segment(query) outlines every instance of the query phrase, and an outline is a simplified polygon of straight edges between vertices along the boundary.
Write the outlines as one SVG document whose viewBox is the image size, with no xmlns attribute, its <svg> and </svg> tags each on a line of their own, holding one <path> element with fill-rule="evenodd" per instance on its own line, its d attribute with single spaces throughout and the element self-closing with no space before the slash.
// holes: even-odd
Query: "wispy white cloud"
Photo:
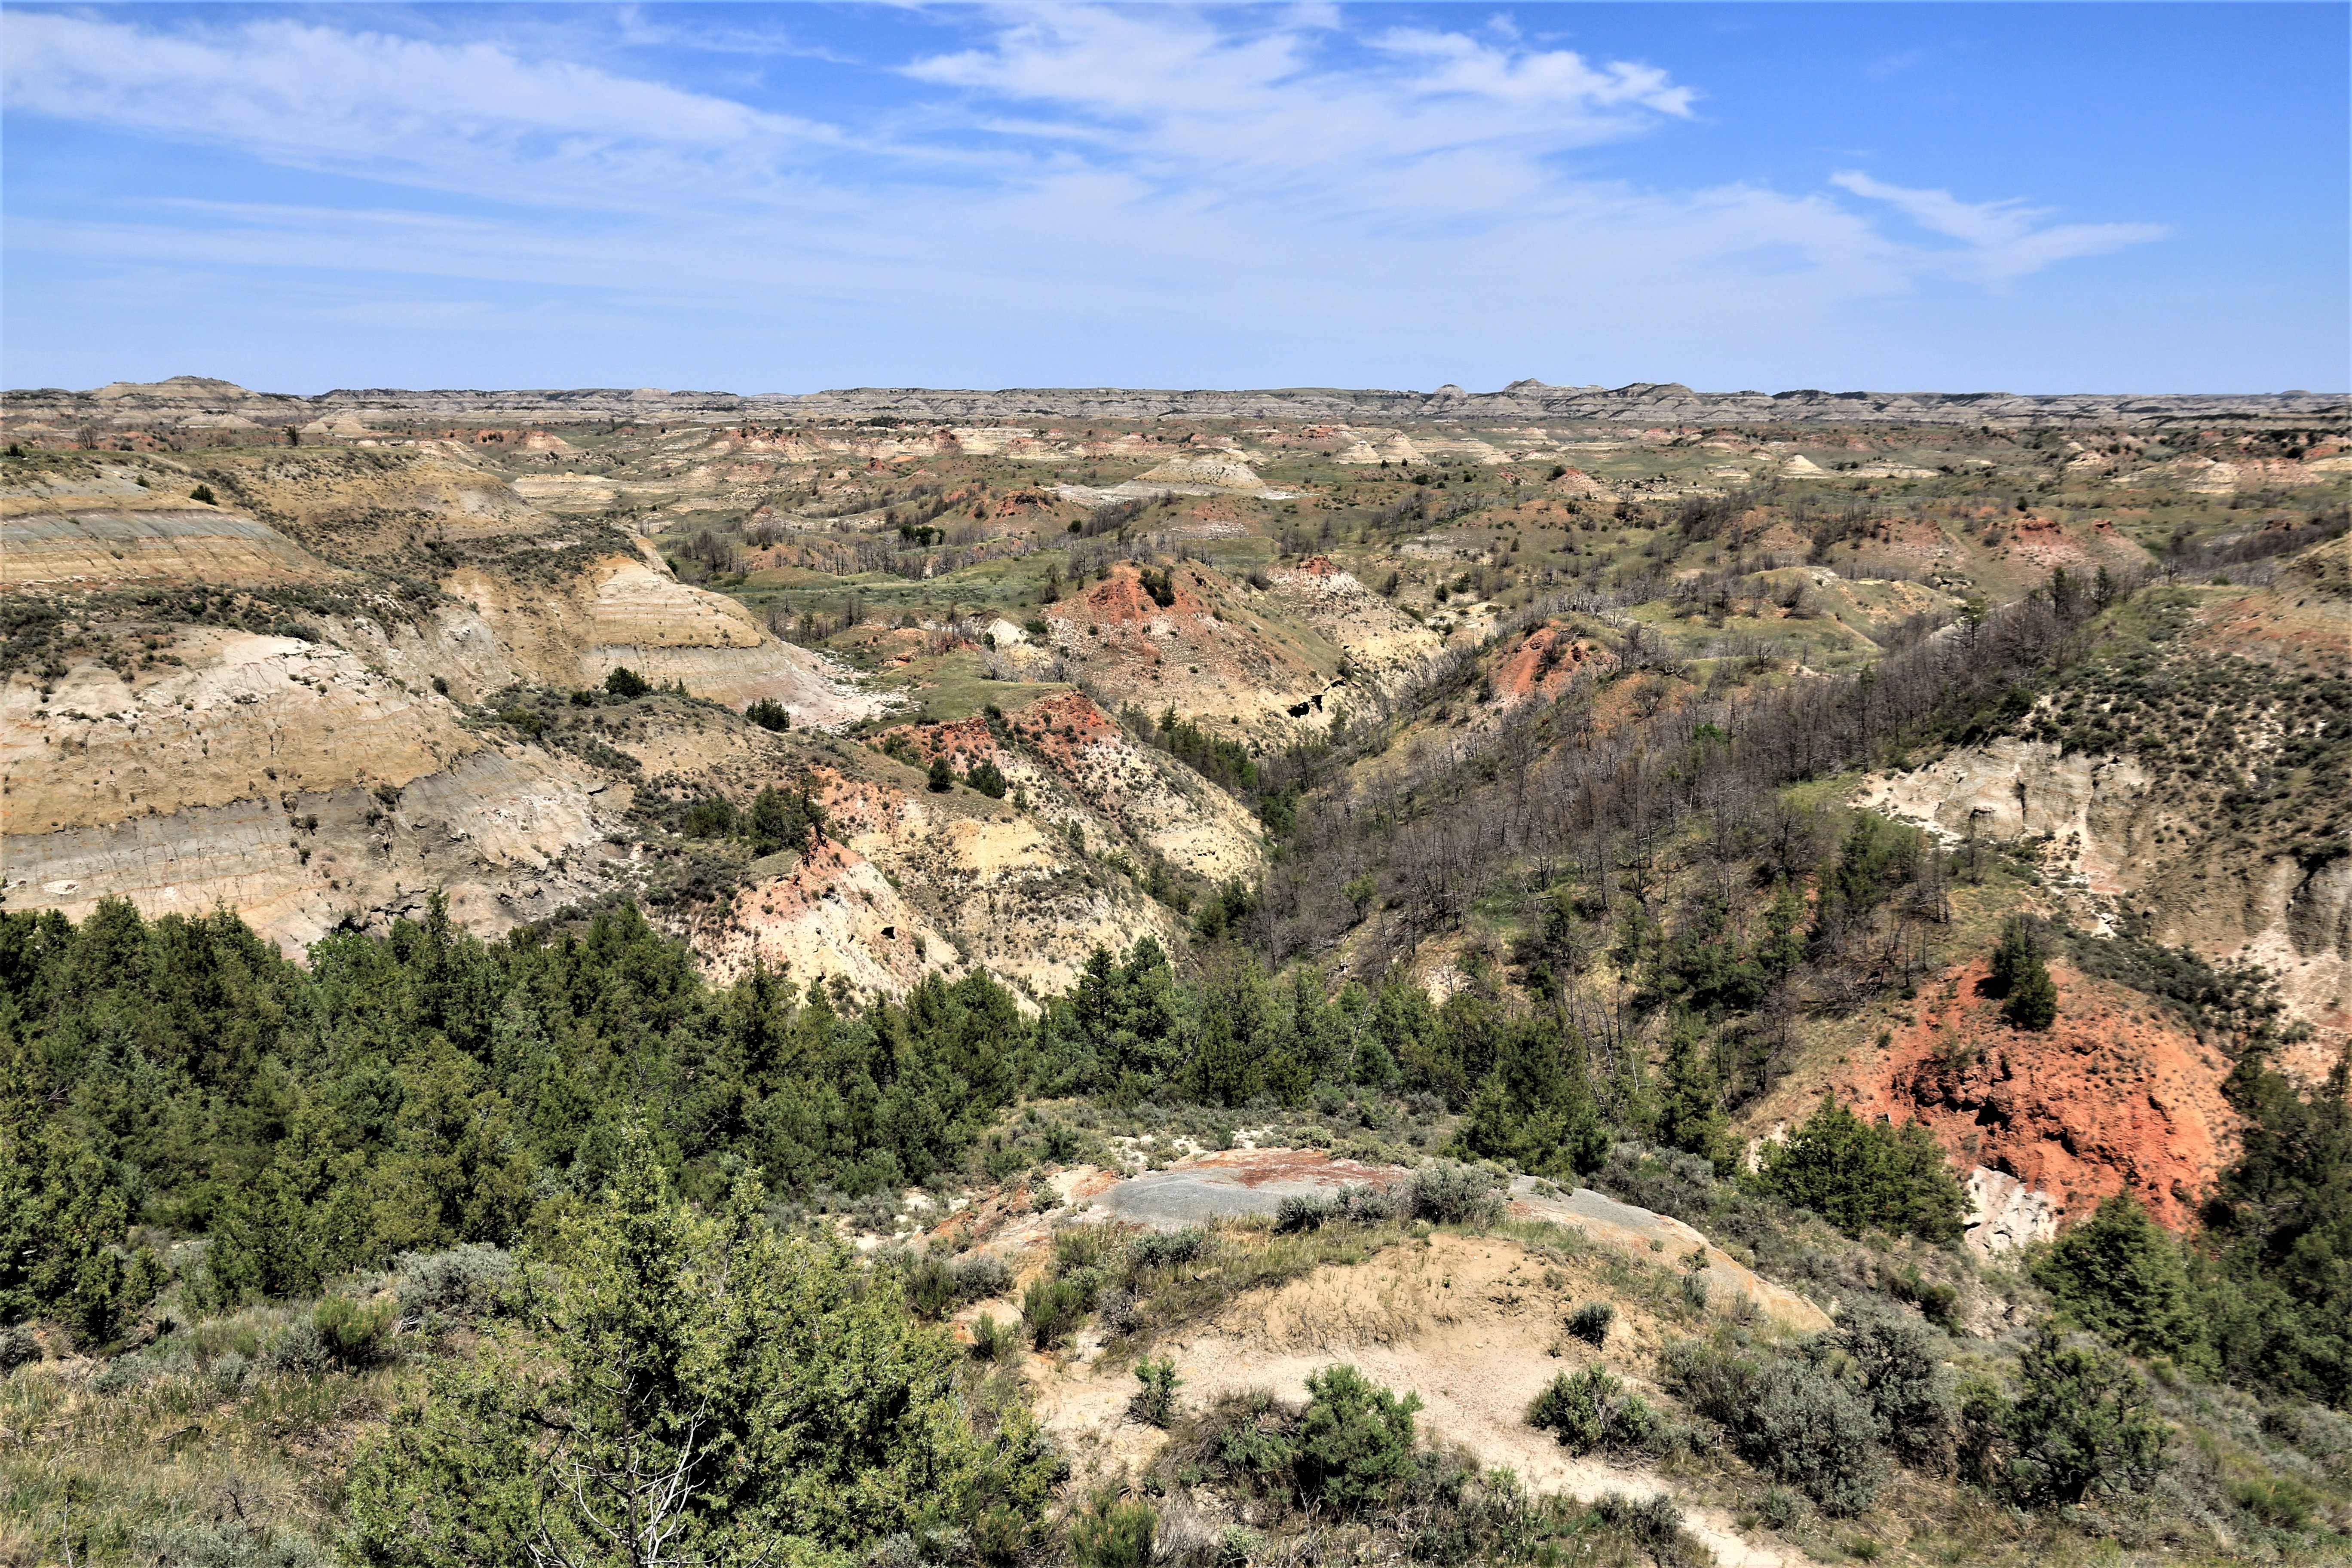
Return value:
<svg viewBox="0 0 2352 1568">
<path fill-rule="evenodd" d="M 1106 127 L 1121 132 L 1120 151 L 1140 168 L 1213 179 L 1222 186 L 1293 189 L 1303 181 L 1335 194 L 1389 177 L 1421 162 L 1477 153 L 1495 162 L 1535 157 L 1634 135 L 1667 117 L 1685 116 L 1696 93 L 1655 68 L 1623 61 L 1594 66 L 1571 51 L 1542 50 L 1426 28 L 1386 27 L 1360 37 L 1345 31 L 1336 15 L 1319 8 L 1233 16 L 1170 9 L 1082 6 L 1014 14 L 982 46 L 912 61 L 905 73 L 916 80 L 963 90 L 978 101 L 1009 100 L 1034 106 L 1034 133 L 1099 142 Z"/>
<path fill-rule="evenodd" d="M 0 18 L 6 42 L 0 85 L 12 110 L 99 124 L 170 141 L 231 147 L 271 162 L 530 203 L 635 206 L 650 196 L 666 205 L 745 184 L 768 184 L 789 161 L 846 140 L 834 125 L 570 61 L 528 59 L 497 42 L 441 42 L 284 19 L 168 31 L 79 14 L 9 12 Z"/>
<path fill-rule="evenodd" d="M 2032 206 L 2018 199 L 1969 203 L 1944 190 L 1915 189 L 1881 182 L 1857 171 L 1832 174 L 1830 183 L 1858 196 L 1888 204 L 1927 231 L 1961 242 L 1960 251 L 1942 253 L 1959 273 L 1991 284 L 2005 283 L 2064 260 L 2098 255 L 2166 237 L 2166 226 L 2139 223 L 2049 224 L 2053 209 Z"/>
<path fill-rule="evenodd" d="M 718 20 L 707 12 L 693 13 L 691 22 L 680 22 L 679 13 L 665 6 L 650 10 L 640 5 L 625 5 L 612 15 L 619 44 L 631 48 L 671 48 L 735 57 L 808 58 L 843 65 L 857 64 L 854 58 L 808 41 L 789 30 L 769 26 L 742 26 Z"/>
<path fill-rule="evenodd" d="M 615 63 L 567 58 L 551 37 L 419 37 L 314 19 L 144 21 L 117 13 L 0 12 L 0 85 L 11 110 L 461 199 L 375 191 L 355 205 L 180 203 L 11 219 L 11 247 L 145 268 L 279 268 L 577 289 L 706 311 L 821 302 L 845 331 L 910 312 L 1085 332 L 1085 323 L 1149 319 L 1203 342 L 1328 345 L 1444 322 L 1457 342 L 1586 344 L 1804 334 L 1845 302 L 1894 296 L 1931 277 L 2002 285 L 2045 267 L 2156 237 L 2152 225 L 2061 225 L 2022 202 L 1972 203 L 1842 173 L 1830 190 L 1790 193 L 1747 183 L 1665 190 L 1579 174 L 1575 153 L 1685 122 L 1701 93 L 1661 67 L 1525 42 L 1509 27 L 1359 26 L 1328 6 L 1239 10 L 1081 6 L 982 14 L 958 46 L 863 72 L 894 90 L 825 100 L 685 87 Z M 676 26 L 655 11 L 619 16 L 621 41 Z M 1948 243 L 1906 242 L 1887 232 L 1885 205 Z M 803 53 L 787 35 L 758 34 L 744 48 Z"/>
</svg>

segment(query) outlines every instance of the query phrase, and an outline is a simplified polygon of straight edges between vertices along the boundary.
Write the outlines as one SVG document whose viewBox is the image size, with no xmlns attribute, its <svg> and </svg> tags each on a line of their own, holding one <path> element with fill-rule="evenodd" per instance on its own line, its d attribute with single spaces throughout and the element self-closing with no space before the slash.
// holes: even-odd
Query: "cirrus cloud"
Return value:
<svg viewBox="0 0 2352 1568">
<path fill-rule="evenodd" d="M 637 46 L 648 24 L 624 12 L 605 47 L 579 48 L 574 35 L 447 36 L 342 25 L 332 11 L 237 19 L 34 10 L 0 12 L 6 111 L 351 181 L 343 199 L 206 201 L 195 191 L 98 210 L 23 210 L 11 182 L 10 248 L 85 267 L 331 274 L 353 298 L 539 286 L 612 309 L 708 318 L 789 297 L 839 354 L 912 310 L 934 314 L 973 346 L 1056 332 L 1080 342 L 1116 321 L 1160 322 L 1175 364 L 1229 363 L 1228 382 L 1444 321 L 1455 359 L 1666 354 L 1717 338 L 1797 342 L 1850 303 L 1894 298 L 1929 279 L 2007 286 L 2045 267 L 2157 237 L 2151 224 L 2062 224 L 2020 200 L 1969 201 L 1844 172 L 1813 191 L 1736 181 L 1676 188 L 1581 173 L 1578 153 L 1690 123 L 1703 94 L 1663 66 L 1530 45 L 1511 30 L 1367 25 L 1328 6 L 1275 10 L 1079 5 L 951 16 L 955 45 L 865 67 L 762 33 L 758 58 L 794 58 L 794 85 L 685 85 Z M 824 72 L 855 72 L 862 91 L 828 96 L 805 85 Z M 1887 209 L 1934 237 L 1929 244 L 1889 231 Z"/>
</svg>

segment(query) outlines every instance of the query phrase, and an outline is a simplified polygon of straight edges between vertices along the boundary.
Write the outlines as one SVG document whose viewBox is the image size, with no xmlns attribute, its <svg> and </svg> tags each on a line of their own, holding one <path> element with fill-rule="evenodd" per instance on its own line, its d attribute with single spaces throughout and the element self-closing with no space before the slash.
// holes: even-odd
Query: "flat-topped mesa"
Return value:
<svg viewBox="0 0 2352 1568">
<path fill-rule="evenodd" d="M 1307 387 L 1234 391 L 1089 388 L 1019 388 L 991 391 L 865 387 L 791 395 L 760 395 L 745 400 L 749 408 L 787 416 L 886 416 L 960 422 L 1043 416 L 1079 419 L 1293 419 L 1307 421 L 1513 420 L 1545 419 L 1626 424 L 1913 424 L 1965 426 L 2095 426 L 2173 423 L 2305 424 L 2342 420 L 2348 407 L 2345 395 L 2301 392 L 2242 395 L 2041 395 L 1794 391 L 1702 393 L 1677 383 L 1637 383 L 1614 389 L 1550 384 L 1528 377 L 1492 393 L 1469 393 L 1449 383 L 1433 392 Z"/>
<path fill-rule="evenodd" d="M 1519 379 L 1496 392 L 1474 394 L 1450 383 L 1431 392 L 1309 386 L 1243 390 L 1090 387 L 996 390 L 861 387 L 788 395 L 618 388 L 480 390 L 339 389 L 310 397 L 258 393 L 210 378 L 179 376 L 153 384 L 116 383 L 90 391 L 26 389 L 0 393 L 0 424 L 14 427 L 149 423 L 204 415 L 234 415 L 258 424 L 305 423 L 327 414 L 354 413 L 392 423 L 456 417 L 798 421 L 879 418 L 960 425 L 1047 418 L 1118 422 L 1237 419 L 1358 422 L 1550 420 L 1640 425 L 1927 425 L 2011 427 L 2200 425 L 2273 426 L 2343 423 L 2352 402 L 2341 393 L 2055 395 L 1798 390 L 1705 393 L 1677 383 L 1636 383 L 1612 389 Z"/>
<path fill-rule="evenodd" d="M 560 415 L 634 418 L 646 416 L 721 414 L 731 415 L 743 411 L 749 400 L 738 395 L 721 391 L 597 387 L 565 389 L 444 389 L 427 390 L 336 388 L 307 401 L 321 408 L 374 411 L 397 418 L 430 417 L 452 415 Z"/>
</svg>

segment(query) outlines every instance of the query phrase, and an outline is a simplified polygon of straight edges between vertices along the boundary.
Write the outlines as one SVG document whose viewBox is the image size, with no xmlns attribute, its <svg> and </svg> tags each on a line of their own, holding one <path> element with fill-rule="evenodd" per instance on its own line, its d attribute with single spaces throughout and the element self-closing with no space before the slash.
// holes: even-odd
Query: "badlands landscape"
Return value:
<svg viewBox="0 0 2352 1568">
<path fill-rule="evenodd" d="M 8 976 L 0 1087 L 0 1563 L 497 1563 L 580 1546 L 496 1479 L 551 1430 L 618 1497 L 648 1458 L 698 1477 L 707 1562 L 761 1520 L 822 1563 L 2262 1563 L 2340 1561 L 2352 1544 L 2352 519 L 2344 397 L 1733 393 L 1513 384 L 1497 391 L 342 391 L 299 398 L 187 378 L 7 395 L 0 418 L 0 966 Z M 722 1409 L 720 1367 L 827 1324 L 871 1352 L 846 1370 L 800 1346 L 872 1439 L 847 1458 L 773 1407 L 728 1426 L 739 1462 L 568 1379 L 659 1317 Z M 709 1279 L 783 1246 L 800 1294 L 751 1302 Z"/>
</svg>

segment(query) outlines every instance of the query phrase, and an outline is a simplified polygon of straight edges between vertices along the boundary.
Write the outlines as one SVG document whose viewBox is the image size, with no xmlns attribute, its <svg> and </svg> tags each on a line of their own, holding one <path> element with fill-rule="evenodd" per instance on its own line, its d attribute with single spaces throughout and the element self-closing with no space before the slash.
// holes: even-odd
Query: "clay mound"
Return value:
<svg viewBox="0 0 2352 1568">
<path fill-rule="evenodd" d="M 1070 665 L 1070 677 L 1116 707 L 1130 704 L 1155 716 L 1169 708 L 1237 742 L 1285 741 L 1327 726 L 1347 688 L 1338 680 L 1348 655 L 1302 615 L 1292 616 L 1286 596 L 1245 593 L 1223 575 L 1198 563 L 1180 562 L 1168 566 L 1171 604 L 1155 603 L 1132 565 L 1116 566 L 1110 578 L 1045 609 L 1055 647 Z"/>
<path fill-rule="evenodd" d="M 2286 563 L 2284 573 L 2292 590 L 2314 593 L 2336 601 L 2352 600 L 2352 535 L 2344 535 L 2305 551 Z"/>
<path fill-rule="evenodd" d="M 1286 1196 L 1328 1196 L 1350 1184 L 1389 1188 L 1404 1182 L 1411 1173 L 1398 1166 L 1368 1164 L 1312 1150 L 1239 1149 L 1203 1154 L 1106 1187 L 1094 1200 L 1110 1219 L 1152 1230 L 1173 1231 L 1225 1218 L 1275 1215 Z"/>
<path fill-rule="evenodd" d="M 226 905 L 292 957 L 347 921 L 378 929 L 395 916 L 421 913 L 428 889 L 445 889 L 453 918 L 478 934 L 492 935 L 607 891 L 613 887 L 613 864 L 600 853 L 604 838 L 623 826 L 625 804 L 583 768 L 535 750 L 474 752 L 400 788 L 342 787 L 272 793 L 41 834 L 10 834 L 0 845 L 12 909 L 53 909 L 79 921 L 104 897 L 126 897 L 148 915 L 198 914 Z"/>
<path fill-rule="evenodd" d="M 197 471 L 229 503 L 262 520 L 328 561 L 411 574 L 432 569 L 421 559 L 430 545 L 544 547 L 559 537 L 557 521 L 530 506 L 500 475 L 485 468 L 474 453 L 454 442 L 427 447 L 326 447 L 273 448 L 209 454 Z"/>
<path fill-rule="evenodd" d="M 2136 820 L 2150 797 L 2152 777 L 2137 759 L 2064 752 L 2054 743 L 2002 736 L 1978 747 L 1959 748 L 1923 769 L 1865 780 L 1854 804 L 1927 826 L 1951 843 L 1974 836 L 1990 841 L 2006 841 L 2025 835 L 2047 836 L 2095 893 L 2113 894 L 2135 886 L 2147 868 L 2130 851 Z"/>
<path fill-rule="evenodd" d="M 112 382 L 86 395 L 93 400 L 136 408 L 152 408 L 161 411 L 180 411 L 255 404 L 292 404 L 299 401 L 289 397 L 257 393 L 223 379 L 179 374 L 156 383 Z"/>
<path fill-rule="evenodd" d="M 751 645 L 702 646 L 604 644 L 589 647 L 579 658 L 576 677 L 562 679 L 562 684 L 601 685 L 613 668 L 625 666 L 656 686 L 681 685 L 689 695 L 709 699 L 737 710 L 766 699 L 784 705 L 796 727 L 829 731 L 838 730 L 887 711 L 889 700 L 857 685 L 852 672 L 821 655 L 780 640 L 763 639 Z"/>
<path fill-rule="evenodd" d="M 1987 531 L 1985 544 L 2042 570 L 2062 567 L 2095 569 L 2101 563 L 2112 565 L 2144 563 L 2150 558 L 2143 548 L 2115 530 L 2110 520 L 2098 519 L 2081 524 L 2026 515 L 2000 529 Z"/>
<path fill-rule="evenodd" d="M 450 703 L 385 679 L 341 648 L 287 637 L 188 627 L 171 645 L 183 666 L 129 683 L 106 666 L 80 663 L 58 682 L 46 703 L 34 687 L 14 682 L 6 689 L 0 741 L 10 831 L 50 832 L 295 791 L 327 791 L 364 784 L 403 785 L 481 747 L 480 738 L 459 726 Z"/>
<path fill-rule="evenodd" d="M 1539 698 L 1548 700 L 1558 698 L 1586 668 L 1606 668 L 1615 663 L 1614 656 L 1589 639 L 1576 637 L 1565 627 L 1549 625 L 1534 629 L 1495 662 L 1491 680 L 1498 701 L 1506 708 L 1515 708 Z"/>
<path fill-rule="evenodd" d="M 1513 460 L 1501 450 L 1487 441 L 1468 437 L 1450 437 L 1424 436 L 1420 443 L 1423 452 L 1433 460 L 1468 460 L 1482 466 L 1502 466 Z"/>
<path fill-rule="evenodd" d="M 1066 484 L 1055 487 L 1061 498 L 1094 507 L 1122 500 L 1175 495 L 1234 495 L 1272 500 L 1288 499 L 1294 492 L 1268 489 L 1237 452 L 1183 455 L 1170 458 L 1140 475 L 1103 490 Z"/>
<path fill-rule="evenodd" d="M 2276 587 L 2209 600 L 2199 606 L 2195 642 L 2208 649 L 2278 667 L 2284 671 L 2302 670 L 2333 679 L 2346 669 L 2347 643 L 2352 643 L 2352 552 L 2337 548 L 2332 557 L 2315 551 L 2296 558 L 2282 570 Z"/>
<path fill-rule="evenodd" d="M 1360 680 L 1382 696 L 1396 696 L 1412 686 L 1443 651 L 1444 640 L 1363 585 L 1355 576 L 1322 555 L 1301 562 L 1296 568 L 1271 573 L 1274 596 L 1289 616 L 1308 626 L 1343 651 L 1351 668 L 1350 685 Z"/>
<path fill-rule="evenodd" d="M 1126 842 L 1212 882 L 1254 879 L 1263 863 L 1256 822 L 1242 805 L 1171 756 L 1139 742 L 1084 693 L 1068 692 L 1039 700 L 1005 715 L 1002 735 L 982 716 L 950 723 L 903 726 L 887 733 L 904 736 L 922 763 L 943 755 L 960 773 L 984 761 L 994 762 L 1035 819 L 1066 839 L 1074 829 L 1092 847 Z"/>
<path fill-rule="evenodd" d="M 322 416 L 300 426 L 300 435 L 314 437 L 356 439 L 374 436 L 374 430 L 352 413 L 345 411 L 331 416 Z"/>
<path fill-rule="evenodd" d="M 2179 489 L 2192 495 L 2217 496 L 2233 494 L 2240 486 L 2240 469 L 2232 464 L 2192 454 L 2116 477 L 2112 482 L 2119 486 L 2135 487 L 2162 485 Z"/>
<path fill-rule="evenodd" d="M 1242 492 L 1253 492 L 1264 487 L 1261 479 L 1237 455 L 1212 454 L 1174 458 L 1138 476 L 1141 480 L 1173 484 L 1200 485 Z"/>
<path fill-rule="evenodd" d="M 1948 842 L 2032 837 L 2053 892 L 2077 920 L 2098 921 L 2097 899 L 2127 898 L 2158 942 L 2196 949 L 2216 962 L 2252 961 L 2272 973 L 2290 1015 L 2319 1034 L 2279 1057 L 2283 1069 L 2314 1079 L 2325 1074 L 2338 1043 L 2352 1033 L 2352 859 L 2311 854 L 2303 846 L 2342 841 L 2344 792 L 2325 786 L 2332 763 L 2280 768 L 2284 737 L 2275 706 L 2292 694 L 2303 741 L 2342 734 L 2323 683 L 2281 683 L 2268 663 L 2336 675 L 2342 639 L 2336 604 L 2283 584 L 2278 589 L 2201 592 L 2196 635 L 2172 642 L 2166 674 L 2183 691 L 2213 690 L 2219 698 L 2191 697 L 2106 743 L 2132 745 L 2137 733 L 2149 737 L 2138 751 L 2087 752 L 2012 734 L 1953 751 L 1925 768 L 1866 780 L 1855 801 L 1930 827 Z M 2213 807 L 2213 786 L 2251 777 L 2251 770 L 2270 770 L 2288 786 L 2262 815 Z M 2203 733 L 2202 751 L 2179 743 L 2182 733 Z M 2194 730 L 2174 727 L 2189 713 Z"/>
<path fill-rule="evenodd" d="M 1548 490 L 1551 495 L 1578 500 L 1606 500 L 1615 493 L 1605 485 L 1579 468 L 1569 466 L 1559 479 L 1546 481 Z"/>
<path fill-rule="evenodd" d="M 451 574 L 444 586 L 467 600 L 517 674 L 562 687 L 600 686 L 614 668 L 625 666 L 656 685 L 682 684 L 688 693 L 740 709 L 762 699 L 782 702 L 797 725 L 830 731 L 885 712 L 888 700 L 859 685 L 852 672 L 822 655 L 771 637 L 738 601 L 685 584 L 640 555 L 613 554 L 594 559 L 582 572 L 559 575 L 551 585 L 526 575 L 467 565 Z"/>
<path fill-rule="evenodd" d="M 903 995 L 928 970 L 938 969 L 953 978 L 966 968 L 953 945 L 927 921 L 872 863 L 840 844 L 824 842 L 784 871 L 743 886 L 719 921 L 703 922 L 696 934 L 709 973 L 723 984 L 750 972 L 756 962 L 795 984 L 841 977 L 860 992 Z"/>
<path fill-rule="evenodd" d="M 1109 850 L 1140 860 L 1114 822 L 1024 750 L 1023 773 L 1005 772 L 1032 799 L 1029 812 L 961 788 L 940 795 L 925 789 L 921 772 L 870 752 L 809 738 L 799 728 L 781 736 L 742 728 L 707 735 L 688 721 L 661 739 L 629 740 L 649 774 L 673 775 L 694 792 L 724 794 L 740 808 L 770 784 L 807 787 L 825 809 L 826 841 L 807 862 L 759 863 L 740 896 L 689 921 L 687 933 L 719 974 L 740 973 L 756 959 L 806 978 L 838 973 L 856 984 L 900 994 L 928 970 L 987 969 L 1029 1004 L 1073 984 L 1096 945 L 1120 952 L 1147 933 L 1172 951 L 1182 945 L 1175 917 L 1108 859 Z M 1085 850 L 1072 842 L 1071 824 L 1084 826 Z M 1129 786 L 1116 784 L 1097 792 L 1114 797 Z"/>
<path fill-rule="evenodd" d="M 681 584 L 666 571 L 658 571 L 639 561 L 623 558 L 602 561 L 591 568 L 593 594 L 590 621 L 593 640 L 598 645 L 658 648 L 688 647 L 756 647 L 766 638 L 749 610 L 733 599 Z"/>
<path fill-rule="evenodd" d="M 1751 1271 L 1685 1223 L 1580 1187 L 1568 1192 L 1522 1175 L 1510 1187 L 1509 1213 L 1513 1217 L 1559 1225 L 1579 1231 L 1587 1240 L 1638 1259 L 1657 1258 L 1661 1251 L 1681 1268 L 1698 1258 L 1707 1274 L 1710 1310 L 1738 1314 L 1741 1302 L 1789 1329 L 1807 1333 L 1828 1328 L 1829 1317 L 1811 1302 Z"/>
<path fill-rule="evenodd" d="M 1284 1199 L 1294 1196 L 1328 1196 L 1351 1184 L 1393 1190 L 1410 1181 L 1411 1172 L 1400 1166 L 1365 1163 L 1316 1150 L 1265 1147 L 1206 1152 L 1104 1187 L 1092 1201 L 1103 1218 L 1166 1232 L 1231 1218 L 1276 1215 Z M 1741 1300 L 1800 1332 L 1827 1328 L 1827 1315 L 1811 1302 L 1752 1273 L 1685 1223 L 1580 1187 L 1569 1192 L 1524 1175 L 1510 1183 L 1507 1210 L 1512 1219 L 1555 1225 L 1579 1232 L 1586 1241 L 1645 1264 L 1662 1261 L 1680 1269 L 1696 1254 L 1709 1272 L 1711 1310 L 1733 1314 Z"/>
<path fill-rule="evenodd" d="M 261 522 L 203 507 L 180 507 L 170 510 L 100 510 L 12 516 L 0 523 L 0 584 L 9 588 L 176 584 L 242 587 L 331 579 L 340 574 L 281 534 Z"/>
<path fill-rule="evenodd" d="M 2078 1223 L 2105 1196 L 2128 1187 L 2168 1227 L 2188 1229 L 2203 1195 L 2234 1154 L 2238 1120 L 2221 1092 L 2231 1063 L 2218 1047 L 2205 1046 L 2158 1004 L 2053 962 L 2050 971 L 2059 991 L 2059 1017 L 2049 1031 L 2016 1031 L 1999 1019 L 1999 1002 L 1979 991 L 1990 966 L 1981 960 L 1948 972 L 1855 1088 L 1858 1110 L 1925 1123 L 1958 1164 L 2002 1172 L 2052 1200 L 2065 1224 Z"/>
<path fill-rule="evenodd" d="M 597 512 L 614 507 L 620 495 L 619 487 L 610 479 L 593 474 L 559 473 L 519 476 L 511 482 L 519 494 L 534 505 L 561 512 Z"/>
<path fill-rule="evenodd" d="M 1443 1234 L 1240 1295 L 1205 1323 L 1187 1326 L 1158 1345 L 1180 1365 L 1186 1406 L 1261 1390 L 1303 1404 L 1306 1378 L 1338 1362 L 1351 1363 L 1378 1384 L 1422 1398 L 1421 1430 L 1432 1443 L 1461 1446 L 1486 1466 L 1508 1467 L 1537 1493 L 1676 1495 L 1678 1482 L 1643 1465 L 1577 1456 L 1525 1421 L 1529 1403 L 1556 1374 L 1600 1361 L 1654 1399 L 1655 1354 L 1664 1342 L 1691 1331 L 1685 1321 L 1663 1319 L 1641 1294 L 1623 1289 L 1625 1261 L 1638 1270 L 1679 1271 L 1679 1258 L 1642 1247 L 1628 1259 L 1591 1226 L 1591 1252 L 1540 1255 L 1507 1237 Z M 1132 1474 L 1160 1444 L 1160 1433 L 1122 1417 L 1136 1385 L 1129 1363 L 1083 1352 L 1068 1366 L 1030 1361 L 1038 1415 L 1063 1444 L 1083 1485 Z M 1294 1184 L 1314 1191 L 1330 1164 L 1312 1151 L 1234 1151 L 1170 1169 L 1236 1173 L 1236 1184 L 1213 1184 L 1207 1191 L 1270 1193 Z M 1738 1521 L 1686 1495 L 1678 1497 L 1686 1524 L 1724 1568 L 1779 1568 L 1800 1558 L 1744 1539 Z M 1560 1322 L 1582 1300 L 1612 1300 L 1620 1309 L 1604 1350 L 1594 1351 L 1563 1336 Z M 1084 1177 L 1072 1183 L 1072 1199 L 1116 1200 L 1130 1181 L 1097 1194 Z M 1269 1163 L 1278 1175 L 1252 1190 L 1248 1173 Z"/>
</svg>

